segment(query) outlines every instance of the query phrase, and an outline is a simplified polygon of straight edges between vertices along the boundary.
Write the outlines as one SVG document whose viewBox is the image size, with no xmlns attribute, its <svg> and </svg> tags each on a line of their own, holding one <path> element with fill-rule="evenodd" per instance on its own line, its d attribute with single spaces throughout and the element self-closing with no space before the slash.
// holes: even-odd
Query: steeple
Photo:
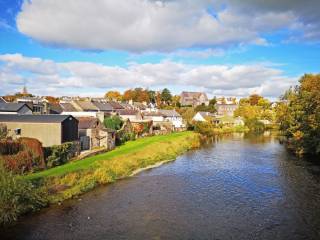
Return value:
<svg viewBox="0 0 320 240">
<path fill-rule="evenodd" d="M 24 95 L 27 95 L 28 93 L 27 88 L 28 87 L 24 86 L 21 93 Z"/>
</svg>

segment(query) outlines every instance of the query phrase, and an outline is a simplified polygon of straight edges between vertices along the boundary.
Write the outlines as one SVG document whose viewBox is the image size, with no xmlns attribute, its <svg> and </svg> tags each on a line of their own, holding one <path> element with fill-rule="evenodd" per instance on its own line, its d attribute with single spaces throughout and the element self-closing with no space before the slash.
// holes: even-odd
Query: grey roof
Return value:
<svg viewBox="0 0 320 240">
<path fill-rule="evenodd" d="M 209 112 L 197 112 L 204 118 L 210 116 L 210 117 L 214 117 L 214 114 Z"/>
<path fill-rule="evenodd" d="M 116 113 L 119 113 L 119 115 L 136 115 L 140 112 L 138 110 L 130 109 L 120 109 L 116 111 L 118 112 Z"/>
<path fill-rule="evenodd" d="M 60 105 L 62 108 L 64 112 L 77 112 L 77 109 L 70 103 L 60 103 Z"/>
<path fill-rule="evenodd" d="M 22 115 L 16 114 L 18 115 L 12 114 L 0 114 L 0 122 L 20 122 L 39 123 L 59 123 L 64 121 L 69 118 L 75 119 L 70 115 Z"/>
<path fill-rule="evenodd" d="M 119 109 L 124 109 L 124 107 L 119 103 L 114 101 L 110 101 L 109 103 L 113 108 L 114 110 Z"/>
<path fill-rule="evenodd" d="M 18 111 L 25 106 L 28 106 L 26 107 L 30 108 L 27 104 L 23 103 L 0 103 L 0 112 L 16 112 Z"/>
<path fill-rule="evenodd" d="M 93 102 L 93 103 L 99 110 L 100 111 L 112 111 L 113 109 L 112 105 L 106 102 Z"/>
<path fill-rule="evenodd" d="M 63 112 L 63 109 L 60 104 L 54 103 L 49 103 L 50 113 L 51 114 L 59 114 Z"/>
<path fill-rule="evenodd" d="M 174 110 L 159 110 L 160 113 L 167 117 L 180 117 L 181 115 L 177 112 Z"/>
<path fill-rule="evenodd" d="M 84 111 L 98 111 L 98 109 L 92 102 L 88 101 L 75 101 L 76 104 Z"/>
</svg>

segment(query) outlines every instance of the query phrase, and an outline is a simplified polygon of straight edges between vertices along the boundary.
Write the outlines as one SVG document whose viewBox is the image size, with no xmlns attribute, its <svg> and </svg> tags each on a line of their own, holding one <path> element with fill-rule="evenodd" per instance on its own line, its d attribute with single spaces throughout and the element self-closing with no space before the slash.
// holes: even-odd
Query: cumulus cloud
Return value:
<svg viewBox="0 0 320 240">
<path fill-rule="evenodd" d="M 252 0 L 199 0 L 195 1 L 185 0 L 156 1 L 152 0 L 97 0 L 93 1 L 81 0 L 25 0 L 21 11 L 17 16 L 17 28 L 23 33 L 33 38 L 46 43 L 82 49 L 100 50 L 117 49 L 135 52 L 156 51 L 172 51 L 176 49 L 194 47 L 215 47 L 228 46 L 234 44 L 249 43 L 266 45 L 267 41 L 261 35 L 282 29 L 302 30 L 305 26 L 304 37 L 319 40 L 319 15 L 318 10 L 320 6 L 318 0 L 308 0 L 313 4 L 303 3 L 299 0 L 272 1 Z"/>
<path fill-rule="evenodd" d="M 180 89 L 191 88 L 198 89 L 202 89 L 210 94 L 217 95 L 227 95 L 244 96 L 254 92 L 257 92 L 269 97 L 276 97 L 283 93 L 289 86 L 296 84 L 297 79 L 285 76 L 281 70 L 272 65 L 264 63 L 228 66 L 226 65 L 194 65 L 179 63 L 171 61 L 165 61 L 153 64 L 149 63 L 140 64 L 136 63 L 130 63 L 128 67 L 110 66 L 88 62 L 63 62 L 61 63 L 43 59 L 26 57 L 19 54 L 7 54 L 5 55 L 0 55 L 0 93 L 3 94 L 17 89 L 26 84 L 33 93 L 40 94 L 44 94 L 63 95 L 73 91 L 73 95 L 81 91 L 102 93 L 109 89 L 137 87 L 139 86 L 153 88 L 164 86 L 175 86 Z"/>
</svg>

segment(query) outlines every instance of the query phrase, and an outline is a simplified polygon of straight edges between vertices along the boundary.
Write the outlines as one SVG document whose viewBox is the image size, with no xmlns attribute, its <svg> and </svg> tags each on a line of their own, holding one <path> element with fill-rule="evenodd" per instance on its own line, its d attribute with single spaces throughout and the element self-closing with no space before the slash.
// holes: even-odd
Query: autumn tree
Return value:
<svg viewBox="0 0 320 240">
<path fill-rule="evenodd" d="M 253 105 L 258 105 L 259 100 L 262 98 L 260 95 L 256 94 L 253 94 L 249 96 L 249 101 L 250 105 L 255 106 Z"/>
<path fill-rule="evenodd" d="M 282 99 L 282 101 L 277 108 L 277 119 L 280 125 L 280 129 L 288 139 L 289 147 L 295 150 L 296 153 L 300 155 L 305 154 L 311 154 L 320 155 L 320 74 L 315 75 L 311 74 L 305 74 L 300 80 L 300 85 L 288 91 Z"/>
<path fill-rule="evenodd" d="M 105 94 L 105 98 L 111 101 L 120 101 L 122 97 L 120 92 L 116 91 L 109 91 Z"/>
</svg>

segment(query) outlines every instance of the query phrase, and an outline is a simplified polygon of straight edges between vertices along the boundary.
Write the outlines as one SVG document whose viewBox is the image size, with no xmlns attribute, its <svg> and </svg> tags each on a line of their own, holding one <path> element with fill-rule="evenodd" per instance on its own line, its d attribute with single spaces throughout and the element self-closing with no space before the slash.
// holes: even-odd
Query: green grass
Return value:
<svg viewBox="0 0 320 240">
<path fill-rule="evenodd" d="M 147 137 L 143 138 L 133 141 L 128 142 L 125 144 L 116 148 L 115 150 L 102 154 L 86 158 L 82 160 L 76 161 L 71 162 L 64 165 L 49 169 L 44 171 L 31 174 L 22 177 L 28 180 L 35 180 L 43 178 L 51 177 L 55 177 L 62 176 L 66 174 L 83 170 L 87 170 L 94 169 L 98 166 L 97 163 L 101 161 L 105 161 L 116 157 L 120 157 L 124 155 L 137 152 L 143 150 L 147 146 L 152 144 L 157 143 L 172 141 L 179 138 L 184 137 L 191 136 L 195 134 L 191 132 L 178 132 L 180 133 L 175 133 L 167 135 Z"/>
</svg>

